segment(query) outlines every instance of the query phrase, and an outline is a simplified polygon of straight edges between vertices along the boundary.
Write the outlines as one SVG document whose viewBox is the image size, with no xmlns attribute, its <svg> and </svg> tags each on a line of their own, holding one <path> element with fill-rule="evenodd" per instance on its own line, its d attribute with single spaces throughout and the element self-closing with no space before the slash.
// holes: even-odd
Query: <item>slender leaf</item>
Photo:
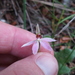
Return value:
<svg viewBox="0 0 75 75">
<path fill-rule="evenodd" d="M 59 22 L 58 21 L 58 25 L 65 21 L 66 20 L 70 19 L 75 16 L 75 14 L 72 15 L 65 18 Z"/>
</svg>

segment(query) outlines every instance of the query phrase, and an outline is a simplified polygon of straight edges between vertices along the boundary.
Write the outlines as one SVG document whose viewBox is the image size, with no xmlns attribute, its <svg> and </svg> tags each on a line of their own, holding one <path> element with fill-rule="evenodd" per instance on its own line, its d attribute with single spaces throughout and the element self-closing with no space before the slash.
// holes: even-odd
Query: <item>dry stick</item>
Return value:
<svg viewBox="0 0 75 75">
<path fill-rule="evenodd" d="M 16 9 L 15 8 L 15 4 L 13 0 L 11 0 L 13 7 L 14 10 L 16 15 L 18 18 L 19 22 L 23 23 L 23 20 L 19 14 L 18 14 Z M 19 25 L 18 21 L 17 24 Z"/>
<path fill-rule="evenodd" d="M 16 3 L 19 9 L 18 14 L 18 21 L 23 24 L 23 14 L 18 2 L 17 1 L 17 0 L 16 1 Z"/>
<path fill-rule="evenodd" d="M 15 10 L 15 5 L 13 0 L 11 0 L 13 7 L 13 8 L 15 11 L 16 17 L 18 15 L 16 9 Z"/>
<path fill-rule="evenodd" d="M 15 5 L 13 0 L 11 0 L 13 7 L 13 8 L 15 12 L 16 16 L 18 16 L 18 14 L 15 8 Z M 18 25 L 20 24 L 16 21 Z"/>
<path fill-rule="evenodd" d="M 23 13 L 19 4 L 17 0 L 16 1 L 16 3 L 19 9 L 19 11 L 18 11 L 23 19 Z"/>
<path fill-rule="evenodd" d="M 54 35 L 57 36 L 61 33 L 68 28 L 71 23 L 75 18 L 74 16 L 67 24 L 67 25 L 62 28 L 62 30 L 60 30 L 58 34 Z"/>
<path fill-rule="evenodd" d="M 75 12 L 74 10 L 69 9 L 65 7 L 63 6 L 65 5 L 55 3 L 43 1 L 36 0 L 32 0 L 32 1 L 41 3 L 49 6 L 53 6 L 57 8 L 62 9 L 68 11 L 74 11 Z"/>
<path fill-rule="evenodd" d="M 32 34 L 33 32 L 33 27 L 29 16 L 27 11 L 26 10 L 26 14 L 28 18 L 30 24 L 31 30 Z"/>
</svg>

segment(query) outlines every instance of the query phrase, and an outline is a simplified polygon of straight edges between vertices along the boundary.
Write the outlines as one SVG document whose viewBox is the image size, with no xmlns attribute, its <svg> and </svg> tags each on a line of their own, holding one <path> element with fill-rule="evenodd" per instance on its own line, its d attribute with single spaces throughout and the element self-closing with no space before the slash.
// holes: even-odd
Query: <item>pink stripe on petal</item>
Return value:
<svg viewBox="0 0 75 75">
<path fill-rule="evenodd" d="M 39 47 L 39 42 L 37 41 L 33 44 L 32 48 L 32 52 L 34 55 L 37 54 Z"/>
<path fill-rule="evenodd" d="M 51 38 L 43 38 L 40 40 L 48 42 L 54 42 L 57 41 Z"/>
<path fill-rule="evenodd" d="M 30 45 L 34 43 L 36 41 L 31 41 L 27 43 L 22 45 L 21 47 L 29 46 Z"/>
<path fill-rule="evenodd" d="M 46 49 L 50 51 L 53 50 L 49 43 L 48 43 L 44 41 L 40 41 L 40 44 Z"/>
</svg>

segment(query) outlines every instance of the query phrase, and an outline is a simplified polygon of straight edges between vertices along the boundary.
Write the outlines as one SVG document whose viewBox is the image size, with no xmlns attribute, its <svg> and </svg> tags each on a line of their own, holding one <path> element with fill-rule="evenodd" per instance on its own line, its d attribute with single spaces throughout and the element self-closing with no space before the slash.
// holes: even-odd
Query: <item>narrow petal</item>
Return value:
<svg viewBox="0 0 75 75">
<path fill-rule="evenodd" d="M 41 41 L 51 42 L 55 42 L 57 40 L 50 38 L 42 38 Z"/>
<path fill-rule="evenodd" d="M 37 54 L 39 47 L 39 42 L 37 41 L 33 44 L 32 51 L 34 55 Z"/>
<path fill-rule="evenodd" d="M 44 41 L 40 41 L 40 44 L 46 49 L 50 51 L 53 50 L 49 43 L 48 43 Z"/>
<path fill-rule="evenodd" d="M 31 41 L 27 43 L 22 45 L 21 47 L 29 46 L 30 45 L 34 43 L 36 41 Z"/>
</svg>

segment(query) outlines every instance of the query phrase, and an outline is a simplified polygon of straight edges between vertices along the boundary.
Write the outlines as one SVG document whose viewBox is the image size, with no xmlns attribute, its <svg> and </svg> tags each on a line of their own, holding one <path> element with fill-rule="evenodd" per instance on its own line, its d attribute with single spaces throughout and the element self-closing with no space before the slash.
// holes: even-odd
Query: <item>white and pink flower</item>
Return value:
<svg viewBox="0 0 75 75">
<path fill-rule="evenodd" d="M 37 24 L 36 33 L 36 40 L 31 41 L 21 46 L 21 47 L 25 47 L 33 44 L 32 48 L 32 52 L 33 54 L 37 54 L 37 53 L 40 48 L 40 44 L 42 46 L 47 50 L 51 51 L 52 49 L 52 48 L 48 42 L 53 42 L 57 41 L 51 38 L 41 38 L 39 27 Z"/>
</svg>

